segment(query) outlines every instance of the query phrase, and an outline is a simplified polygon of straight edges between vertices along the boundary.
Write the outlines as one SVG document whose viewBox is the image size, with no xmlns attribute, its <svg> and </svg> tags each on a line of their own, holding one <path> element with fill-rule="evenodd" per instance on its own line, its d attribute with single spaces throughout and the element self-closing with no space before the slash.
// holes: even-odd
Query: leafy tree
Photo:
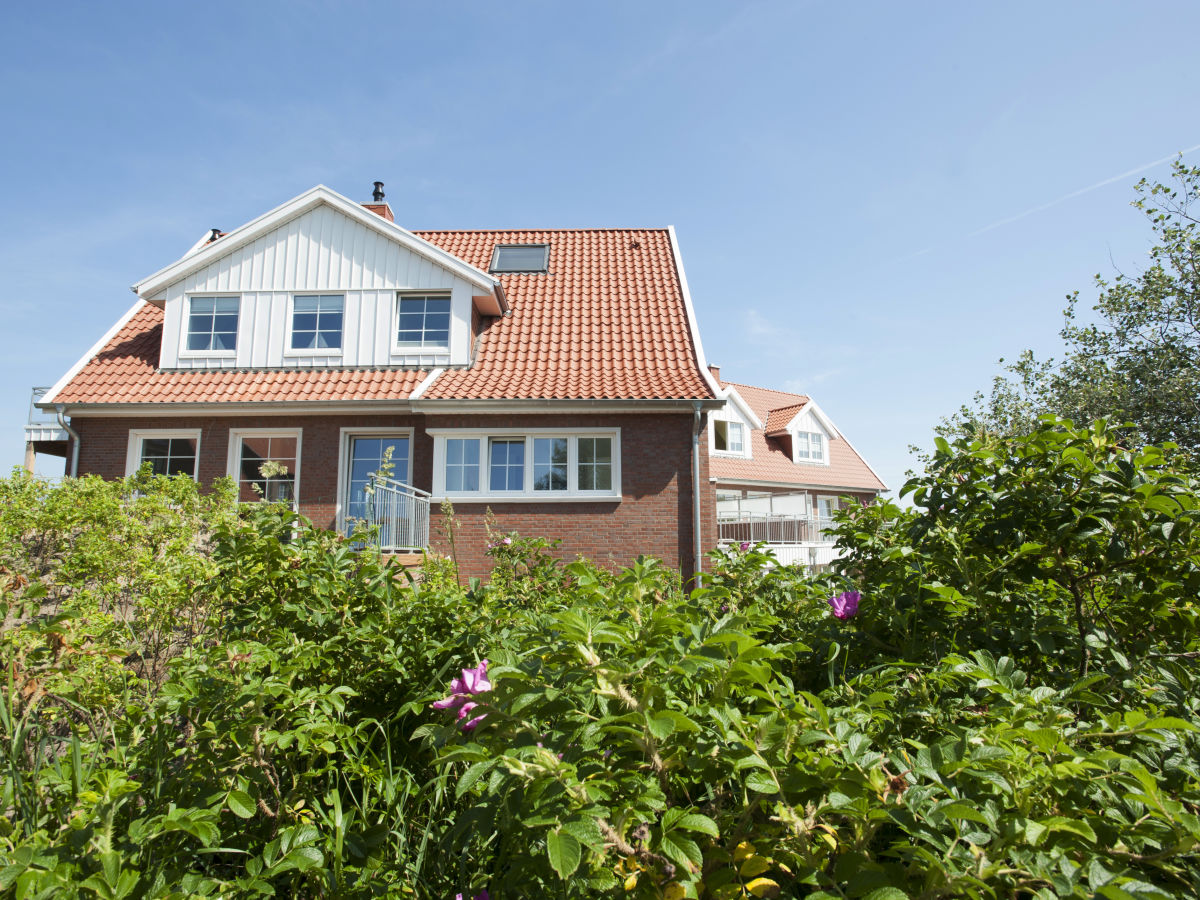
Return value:
<svg viewBox="0 0 1200 900">
<path fill-rule="evenodd" d="M 1135 275 L 1119 274 L 1111 280 L 1095 276 L 1099 295 L 1093 309 L 1096 321 L 1084 323 L 1079 313 L 1079 292 L 1069 295 L 1062 335 L 1068 349 L 1061 361 L 1037 359 L 1027 350 L 994 381 L 990 395 L 977 394 L 973 407 L 964 407 L 943 425 L 943 434 L 960 433 L 967 422 L 1001 433 L 1025 433 L 1032 429 L 1040 413 L 1052 413 L 1081 423 L 1106 416 L 1117 422 L 1130 424 L 1138 443 L 1177 443 L 1190 457 L 1200 455 L 1200 222 L 1193 210 L 1200 193 L 1200 168 L 1174 163 L 1172 184 L 1139 181 L 1134 206 L 1146 215 L 1156 238 L 1147 269 Z"/>
</svg>

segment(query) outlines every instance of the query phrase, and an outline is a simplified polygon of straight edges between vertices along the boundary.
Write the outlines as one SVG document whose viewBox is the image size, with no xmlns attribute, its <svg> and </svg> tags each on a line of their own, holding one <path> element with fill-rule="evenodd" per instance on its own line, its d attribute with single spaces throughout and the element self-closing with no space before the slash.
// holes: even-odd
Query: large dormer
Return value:
<svg viewBox="0 0 1200 900">
<path fill-rule="evenodd" d="M 832 457 L 831 442 L 840 439 L 840 434 L 829 418 L 812 400 L 800 404 L 771 410 L 765 428 L 767 438 L 774 439 L 795 464 L 829 466 Z"/>
<path fill-rule="evenodd" d="M 160 370 L 213 369 L 450 367 L 469 365 L 475 326 L 480 317 L 503 315 L 509 307 L 499 280 L 396 225 L 379 183 L 372 204 L 359 204 L 321 185 L 227 234 L 213 228 L 181 259 L 133 286 L 139 297 L 164 310 Z"/>
</svg>

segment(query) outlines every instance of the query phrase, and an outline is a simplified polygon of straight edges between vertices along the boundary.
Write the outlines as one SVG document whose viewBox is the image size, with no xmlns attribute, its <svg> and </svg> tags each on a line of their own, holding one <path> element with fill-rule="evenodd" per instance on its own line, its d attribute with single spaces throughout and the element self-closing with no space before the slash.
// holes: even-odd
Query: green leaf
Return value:
<svg viewBox="0 0 1200 900">
<path fill-rule="evenodd" d="M 552 866 L 562 879 L 566 880 L 577 869 L 581 859 L 581 847 L 579 842 L 573 835 L 562 830 L 557 830 L 547 833 L 547 853 Z"/>
<path fill-rule="evenodd" d="M 747 775 L 745 783 L 749 789 L 760 793 L 765 793 L 769 794 L 778 792 L 779 788 L 772 774 L 768 772 L 755 769 Z"/>
<path fill-rule="evenodd" d="M 256 805 L 253 799 L 248 793 L 238 790 L 234 790 L 229 792 L 226 798 L 226 805 L 228 809 L 241 819 L 248 819 L 254 816 L 256 809 Z"/>
<path fill-rule="evenodd" d="M 713 837 L 719 837 L 719 831 L 716 822 L 707 816 L 697 813 L 689 813 L 679 818 L 675 824 L 675 828 L 704 833 Z"/>
<path fill-rule="evenodd" d="M 861 900 L 909 900 L 910 895 L 906 893 L 898 888 L 891 886 L 887 886 L 874 889 L 862 897 Z"/>
</svg>

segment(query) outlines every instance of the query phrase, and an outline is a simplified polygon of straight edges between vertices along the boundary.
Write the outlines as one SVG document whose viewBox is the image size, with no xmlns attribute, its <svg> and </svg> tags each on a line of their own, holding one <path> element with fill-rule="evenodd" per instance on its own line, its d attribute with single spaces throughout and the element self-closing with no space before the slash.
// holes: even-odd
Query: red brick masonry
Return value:
<svg viewBox="0 0 1200 900">
<path fill-rule="evenodd" d="M 433 440 L 425 428 L 482 428 L 495 429 L 612 427 L 620 427 L 622 497 L 618 500 L 556 503 L 496 502 L 457 505 L 459 564 L 464 575 L 486 576 L 491 568 L 486 549 L 484 517 L 489 504 L 499 529 L 563 540 L 558 553 L 567 560 L 582 555 L 603 564 L 629 565 L 640 553 L 656 557 L 688 574 L 694 571 L 692 556 L 691 415 L 642 414 L 638 415 L 557 415 L 429 416 L 415 415 L 130 417 L 118 418 L 75 416 L 71 423 L 81 437 L 79 473 L 123 478 L 131 429 L 201 429 L 198 477 L 203 485 L 227 474 L 231 428 L 302 428 L 298 478 L 300 511 L 321 528 L 336 525 L 340 429 L 356 427 L 412 428 L 413 484 L 425 491 L 432 487 Z M 715 494 L 709 487 L 707 439 L 701 435 L 701 470 L 703 545 L 706 549 L 716 544 Z M 431 539 L 435 550 L 446 551 L 439 541 L 439 511 L 432 510 Z"/>
</svg>

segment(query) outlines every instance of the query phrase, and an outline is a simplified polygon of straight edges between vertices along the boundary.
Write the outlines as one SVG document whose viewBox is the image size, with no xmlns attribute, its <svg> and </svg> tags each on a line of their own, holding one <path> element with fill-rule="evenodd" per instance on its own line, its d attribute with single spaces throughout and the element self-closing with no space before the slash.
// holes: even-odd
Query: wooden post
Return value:
<svg viewBox="0 0 1200 900">
<path fill-rule="evenodd" d="M 27 441 L 26 444 L 24 466 L 25 470 L 31 475 L 34 474 L 36 454 L 34 441 Z"/>
</svg>

